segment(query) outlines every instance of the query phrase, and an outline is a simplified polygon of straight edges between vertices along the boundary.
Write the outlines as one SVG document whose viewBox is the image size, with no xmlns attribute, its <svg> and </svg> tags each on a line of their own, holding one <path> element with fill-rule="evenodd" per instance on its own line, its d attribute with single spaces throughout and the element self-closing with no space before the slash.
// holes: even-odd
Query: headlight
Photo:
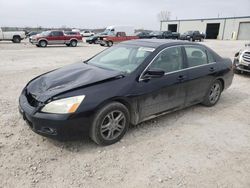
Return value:
<svg viewBox="0 0 250 188">
<path fill-rule="evenodd" d="M 78 96 L 61 99 L 53 101 L 44 106 L 41 111 L 44 112 L 50 113 L 63 114 L 74 113 L 78 108 L 82 101 L 84 100 L 85 96 L 86 95 L 81 95 L 83 96 Z"/>
</svg>

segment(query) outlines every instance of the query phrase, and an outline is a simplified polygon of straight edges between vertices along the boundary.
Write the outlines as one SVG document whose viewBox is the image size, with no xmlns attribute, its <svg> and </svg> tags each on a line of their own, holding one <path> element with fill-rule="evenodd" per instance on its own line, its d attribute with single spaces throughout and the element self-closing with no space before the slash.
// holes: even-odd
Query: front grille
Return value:
<svg viewBox="0 0 250 188">
<path fill-rule="evenodd" d="M 26 91 L 26 97 L 28 102 L 31 106 L 36 107 L 39 105 L 39 101 L 37 100 L 36 100 L 35 96 L 30 93 L 27 93 Z"/>
<path fill-rule="evenodd" d="M 250 66 L 240 65 L 239 66 L 241 69 L 250 70 Z"/>
<path fill-rule="evenodd" d="M 246 62 L 249 62 L 250 64 L 250 52 L 244 52 L 242 58 L 243 56 L 243 60 Z"/>
</svg>

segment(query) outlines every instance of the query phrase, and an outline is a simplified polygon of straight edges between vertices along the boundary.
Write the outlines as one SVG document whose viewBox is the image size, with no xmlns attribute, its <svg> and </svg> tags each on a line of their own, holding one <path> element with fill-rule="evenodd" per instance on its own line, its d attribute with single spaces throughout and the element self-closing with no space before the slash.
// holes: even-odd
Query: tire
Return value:
<svg viewBox="0 0 250 188">
<path fill-rule="evenodd" d="M 77 41 L 76 40 L 72 40 L 71 42 L 70 40 L 70 46 L 72 47 L 76 47 L 77 45 Z"/>
<path fill-rule="evenodd" d="M 21 40 L 20 36 L 14 36 L 12 41 L 14 42 L 12 43 L 20 43 L 21 41 Z"/>
<path fill-rule="evenodd" d="M 209 107 L 216 105 L 220 98 L 222 91 L 223 90 L 221 81 L 217 80 L 213 82 L 210 86 L 205 97 L 204 102 L 203 100 L 202 104 Z"/>
<path fill-rule="evenodd" d="M 39 42 L 39 46 L 45 48 L 47 45 L 47 41 L 43 40 L 42 40 L 40 41 Z"/>
<path fill-rule="evenodd" d="M 113 46 L 113 42 L 112 41 L 108 41 L 107 44 L 108 48 L 109 47 Z"/>
<path fill-rule="evenodd" d="M 118 102 L 113 102 L 108 104 L 96 112 L 91 126 L 89 135 L 94 142 L 99 145 L 110 145 L 115 143 L 119 141 L 125 134 L 129 126 L 130 118 L 129 112 L 127 108 L 122 104 Z"/>
</svg>

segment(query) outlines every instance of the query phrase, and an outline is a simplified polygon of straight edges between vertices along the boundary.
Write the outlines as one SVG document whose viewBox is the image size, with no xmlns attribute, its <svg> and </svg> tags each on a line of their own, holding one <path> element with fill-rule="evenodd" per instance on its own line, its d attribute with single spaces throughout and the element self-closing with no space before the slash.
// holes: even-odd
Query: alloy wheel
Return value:
<svg viewBox="0 0 250 188">
<path fill-rule="evenodd" d="M 101 136 L 106 140 L 111 140 L 115 139 L 120 136 L 124 129 L 126 125 L 126 119 L 124 113 L 120 111 L 116 110 L 107 114 L 104 118 L 101 125 L 100 130 Z"/>
<path fill-rule="evenodd" d="M 221 87 L 219 83 L 214 83 L 211 88 L 210 91 L 209 97 L 209 101 L 213 104 L 217 102 L 219 98 L 221 91 Z"/>
</svg>

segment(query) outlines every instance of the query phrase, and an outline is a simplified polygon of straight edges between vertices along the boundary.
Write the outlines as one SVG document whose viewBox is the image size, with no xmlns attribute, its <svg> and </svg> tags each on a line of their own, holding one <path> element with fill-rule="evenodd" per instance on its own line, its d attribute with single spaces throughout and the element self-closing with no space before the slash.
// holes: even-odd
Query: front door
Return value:
<svg viewBox="0 0 250 188">
<path fill-rule="evenodd" d="M 147 69 L 159 69 L 165 71 L 165 75 L 160 78 L 144 79 L 143 73 L 137 87 L 139 95 L 137 100 L 140 117 L 140 120 L 144 120 L 152 115 L 160 113 L 177 109 L 183 107 L 185 103 L 186 93 L 186 81 L 188 80 L 186 70 L 184 70 L 185 66 L 186 66 L 183 59 L 183 49 L 180 46 L 176 47 L 170 47 L 165 49 L 159 53 Z"/>
</svg>

